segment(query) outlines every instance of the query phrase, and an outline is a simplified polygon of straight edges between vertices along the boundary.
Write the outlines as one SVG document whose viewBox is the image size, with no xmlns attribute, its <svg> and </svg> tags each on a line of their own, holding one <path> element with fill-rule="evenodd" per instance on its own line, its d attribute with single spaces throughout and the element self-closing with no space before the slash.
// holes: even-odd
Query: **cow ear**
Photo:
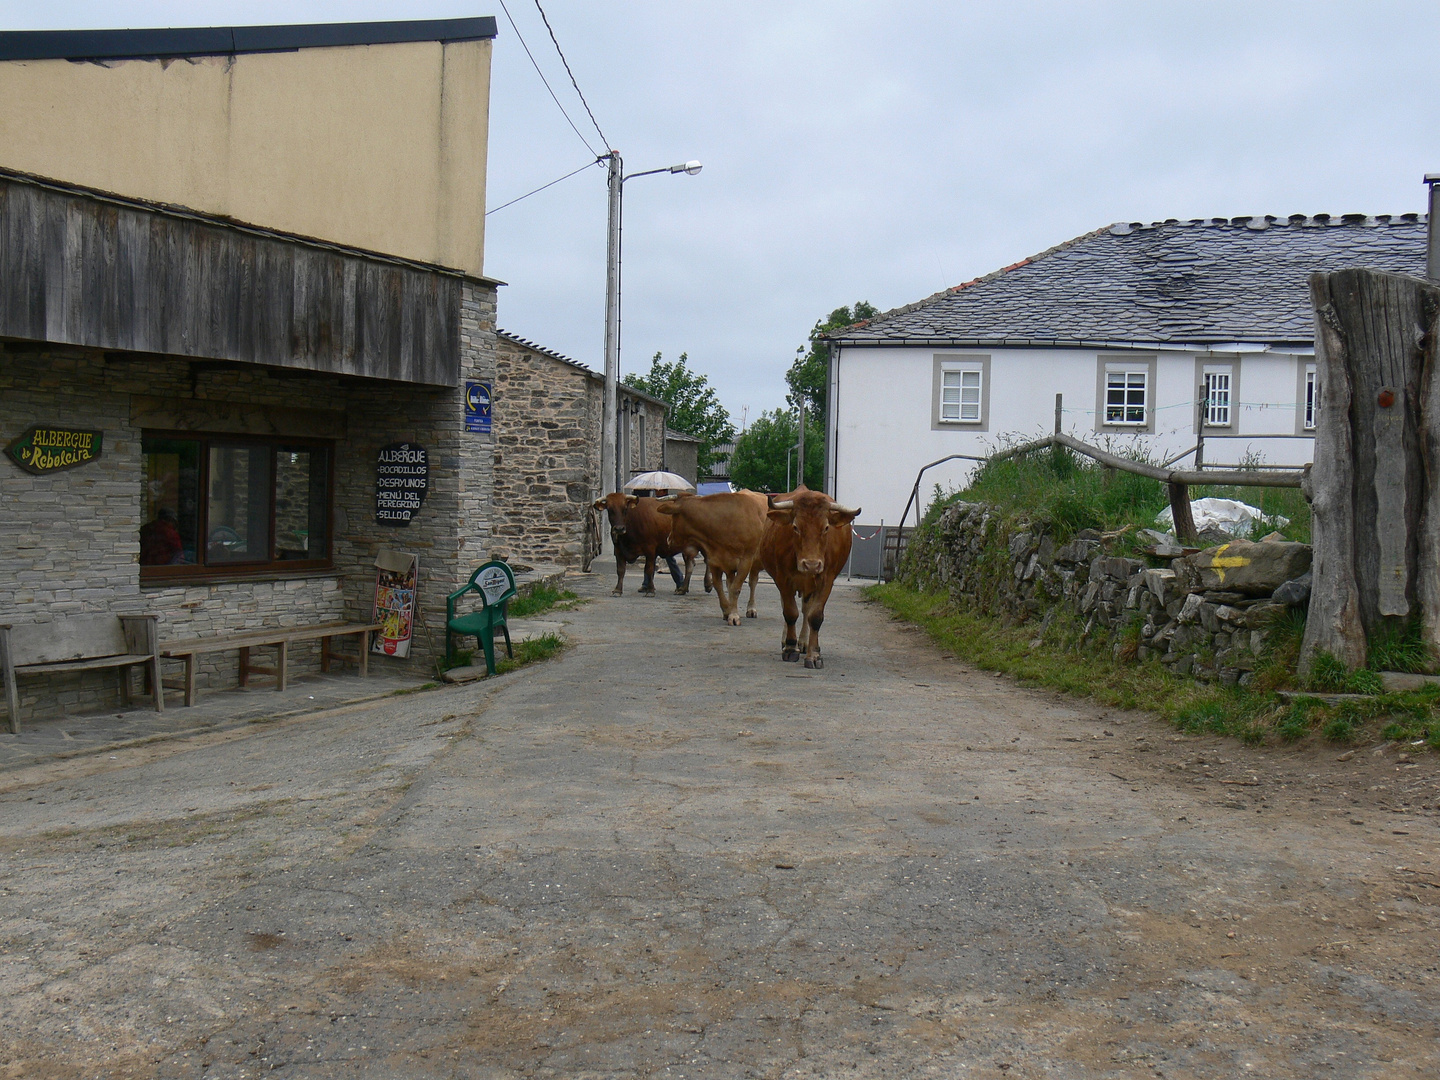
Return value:
<svg viewBox="0 0 1440 1080">
<path fill-rule="evenodd" d="M 829 514 L 829 519 L 832 525 L 836 525 L 853 521 L 861 511 L 862 507 L 852 510 L 842 507 L 832 508 Z"/>
<path fill-rule="evenodd" d="M 769 519 L 779 523 L 789 523 L 793 522 L 794 516 L 794 509 L 771 509 L 766 512 Z"/>
<path fill-rule="evenodd" d="M 657 502 L 656 509 L 657 513 L 668 516 L 676 516 L 679 512 L 679 504 L 676 502 L 665 500 Z"/>
<path fill-rule="evenodd" d="M 627 508 L 633 509 L 634 507 L 638 505 L 639 497 L 634 495 L 630 495 L 626 497 L 626 502 Z"/>
<path fill-rule="evenodd" d="M 607 503 L 604 498 L 599 498 L 592 504 L 592 508 L 598 511 L 606 510 Z"/>
</svg>

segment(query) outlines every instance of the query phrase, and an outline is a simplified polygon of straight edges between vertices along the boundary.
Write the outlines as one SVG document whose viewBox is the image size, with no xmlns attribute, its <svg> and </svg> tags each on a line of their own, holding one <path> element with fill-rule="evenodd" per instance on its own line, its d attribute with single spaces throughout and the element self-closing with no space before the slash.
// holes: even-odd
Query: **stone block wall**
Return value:
<svg viewBox="0 0 1440 1080">
<path fill-rule="evenodd" d="M 578 567 L 582 563 L 584 530 L 591 503 L 599 496 L 600 451 L 604 377 L 569 359 L 502 333 L 497 337 L 494 414 L 496 437 L 494 468 L 494 545 L 497 556 L 528 564 L 544 563 Z M 631 472 L 663 467 L 664 404 L 621 389 L 622 452 L 628 451 Z M 631 402 L 646 416 L 645 455 L 641 456 Z"/>
<path fill-rule="evenodd" d="M 0 517 L 0 621 L 38 622 L 85 613 L 157 613 L 163 638 L 202 636 L 229 630 L 372 617 L 375 557 L 382 546 L 415 552 L 420 557 L 422 593 L 410 660 L 373 656 L 376 668 L 399 665 L 423 675 L 443 651 L 445 596 L 490 554 L 494 437 L 467 433 L 463 427 L 463 379 L 494 380 L 494 287 L 466 281 L 462 313 L 462 387 L 436 388 L 211 361 L 114 354 L 55 346 L 0 344 L 0 441 L 7 442 L 35 423 L 103 429 L 103 455 L 94 463 L 36 478 L 0 460 L 0 491 L 9 512 Z M 275 435 L 316 435 L 293 427 L 305 415 L 333 417 L 343 432 L 334 447 L 333 569 L 191 583 L 141 583 L 138 564 L 143 476 L 139 398 L 178 402 L 195 415 L 252 405 L 260 423 L 273 419 Z M 431 487 L 417 519 L 405 528 L 377 525 L 374 512 L 376 458 L 383 444 L 409 440 L 428 448 Z M 118 682 L 110 672 L 77 677 L 22 680 L 22 721 L 36 717 L 118 704 Z M 209 656 L 198 673 L 200 686 L 232 687 L 238 679 L 238 658 L 234 653 Z M 291 651 L 291 668 L 296 675 L 318 669 L 319 645 L 311 643 Z"/>
<path fill-rule="evenodd" d="M 598 472 L 603 381 L 579 366 L 503 336 L 497 340 L 494 414 L 496 431 L 494 499 L 495 503 L 495 550 L 504 557 L 523 562 L 579 566 L 585 516 L 594 497 Z"/>
<path fill-rule="evenodd" d="M 1241 540 L 1170 560 L 1138 558 L 1114 553 L 1117 540 L 1086 529 L 1065 543 L 1056 543 L 1054 526 L 1044 522 L 1013 522 L 985 504 L 958 502 L 946 508 L 932 527 L 912 536 L 901 577 L 921 586 L 947 590 L 951 596 L 1012 624 L 1036 622 L 1038 639 L 1060 613 L 1069 611 L 1083 620 L 1083 637 L 1107 636 L 1119 657 L 1158 661 L 1177 674 L 1230 684 L 1248 684 L 1277 615 L 1308 598 L 1309 546 L 1285 541 L 1252 543 Z"/>
</svg>

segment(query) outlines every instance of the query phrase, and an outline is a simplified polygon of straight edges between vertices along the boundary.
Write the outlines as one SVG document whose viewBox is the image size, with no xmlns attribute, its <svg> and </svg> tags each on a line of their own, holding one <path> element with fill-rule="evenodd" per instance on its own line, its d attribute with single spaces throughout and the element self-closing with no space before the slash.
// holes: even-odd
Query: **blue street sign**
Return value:
<svg viewBox="0 0 1440 1080">
<path fill-rule="evenodd" d="M 492 391 L 490 383 L 467 381 L 465 399 L 465 430 L 472 433 L 487 434 L 491 433 L 492 421 Z"/>
</svg>

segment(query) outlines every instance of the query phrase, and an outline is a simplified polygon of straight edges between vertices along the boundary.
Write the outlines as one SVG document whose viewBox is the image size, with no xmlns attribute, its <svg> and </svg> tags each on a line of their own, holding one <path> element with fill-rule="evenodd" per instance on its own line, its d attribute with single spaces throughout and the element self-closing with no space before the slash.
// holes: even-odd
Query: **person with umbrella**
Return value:
<svg viewBox="0 0 1440 1080">
<path fill-rule="evenodd" d="M 660 498 L 667 497 L 674 488 L 683 491 L 694 490 L 693 485 L 681 475 L 667 471 L 649 471 L 637 475 L 624 485 L 624 490 L 637 496 Z M 685 578 L 673 554 L 664 557 L 677 589 L 684 584 Z"/>
</svg>

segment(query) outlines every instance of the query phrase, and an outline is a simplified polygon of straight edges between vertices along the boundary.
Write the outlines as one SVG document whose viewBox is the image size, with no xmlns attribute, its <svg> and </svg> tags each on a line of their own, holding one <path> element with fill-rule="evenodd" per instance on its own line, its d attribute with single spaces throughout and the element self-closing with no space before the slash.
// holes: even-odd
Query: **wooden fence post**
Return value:
<svg viewBox="0 0 1440 1080">
<path fill-rule="evenodd" d="M 1173 525 L 1177 539 L 1187 545 L 1197 543 L 1198 537 L 1191 508 L 1188 485 L 1171 481 L 1168 486 L 1170 504 L 1173 518 Z"/>
<path fill-rule="evenodd" d="M 1306 673 L 1320 653 L 1329 653 L 1353 671 L 1366 663 L 1370 639 L 1383 629 L 1400 630 L 1417 621 L 1432 651 L 1440 647 L 1440 365 L 1437 360 L 1437 315 L 1440 311 L 1440 286 L 1417 277 L 1353 268 L 1309 278 L 1316 328 L 1316 363 L 1319 400 L 1313 466 L 1306 491 L 1312 505 L 1313 585 L 1299 668 Z"/>
</svg>

